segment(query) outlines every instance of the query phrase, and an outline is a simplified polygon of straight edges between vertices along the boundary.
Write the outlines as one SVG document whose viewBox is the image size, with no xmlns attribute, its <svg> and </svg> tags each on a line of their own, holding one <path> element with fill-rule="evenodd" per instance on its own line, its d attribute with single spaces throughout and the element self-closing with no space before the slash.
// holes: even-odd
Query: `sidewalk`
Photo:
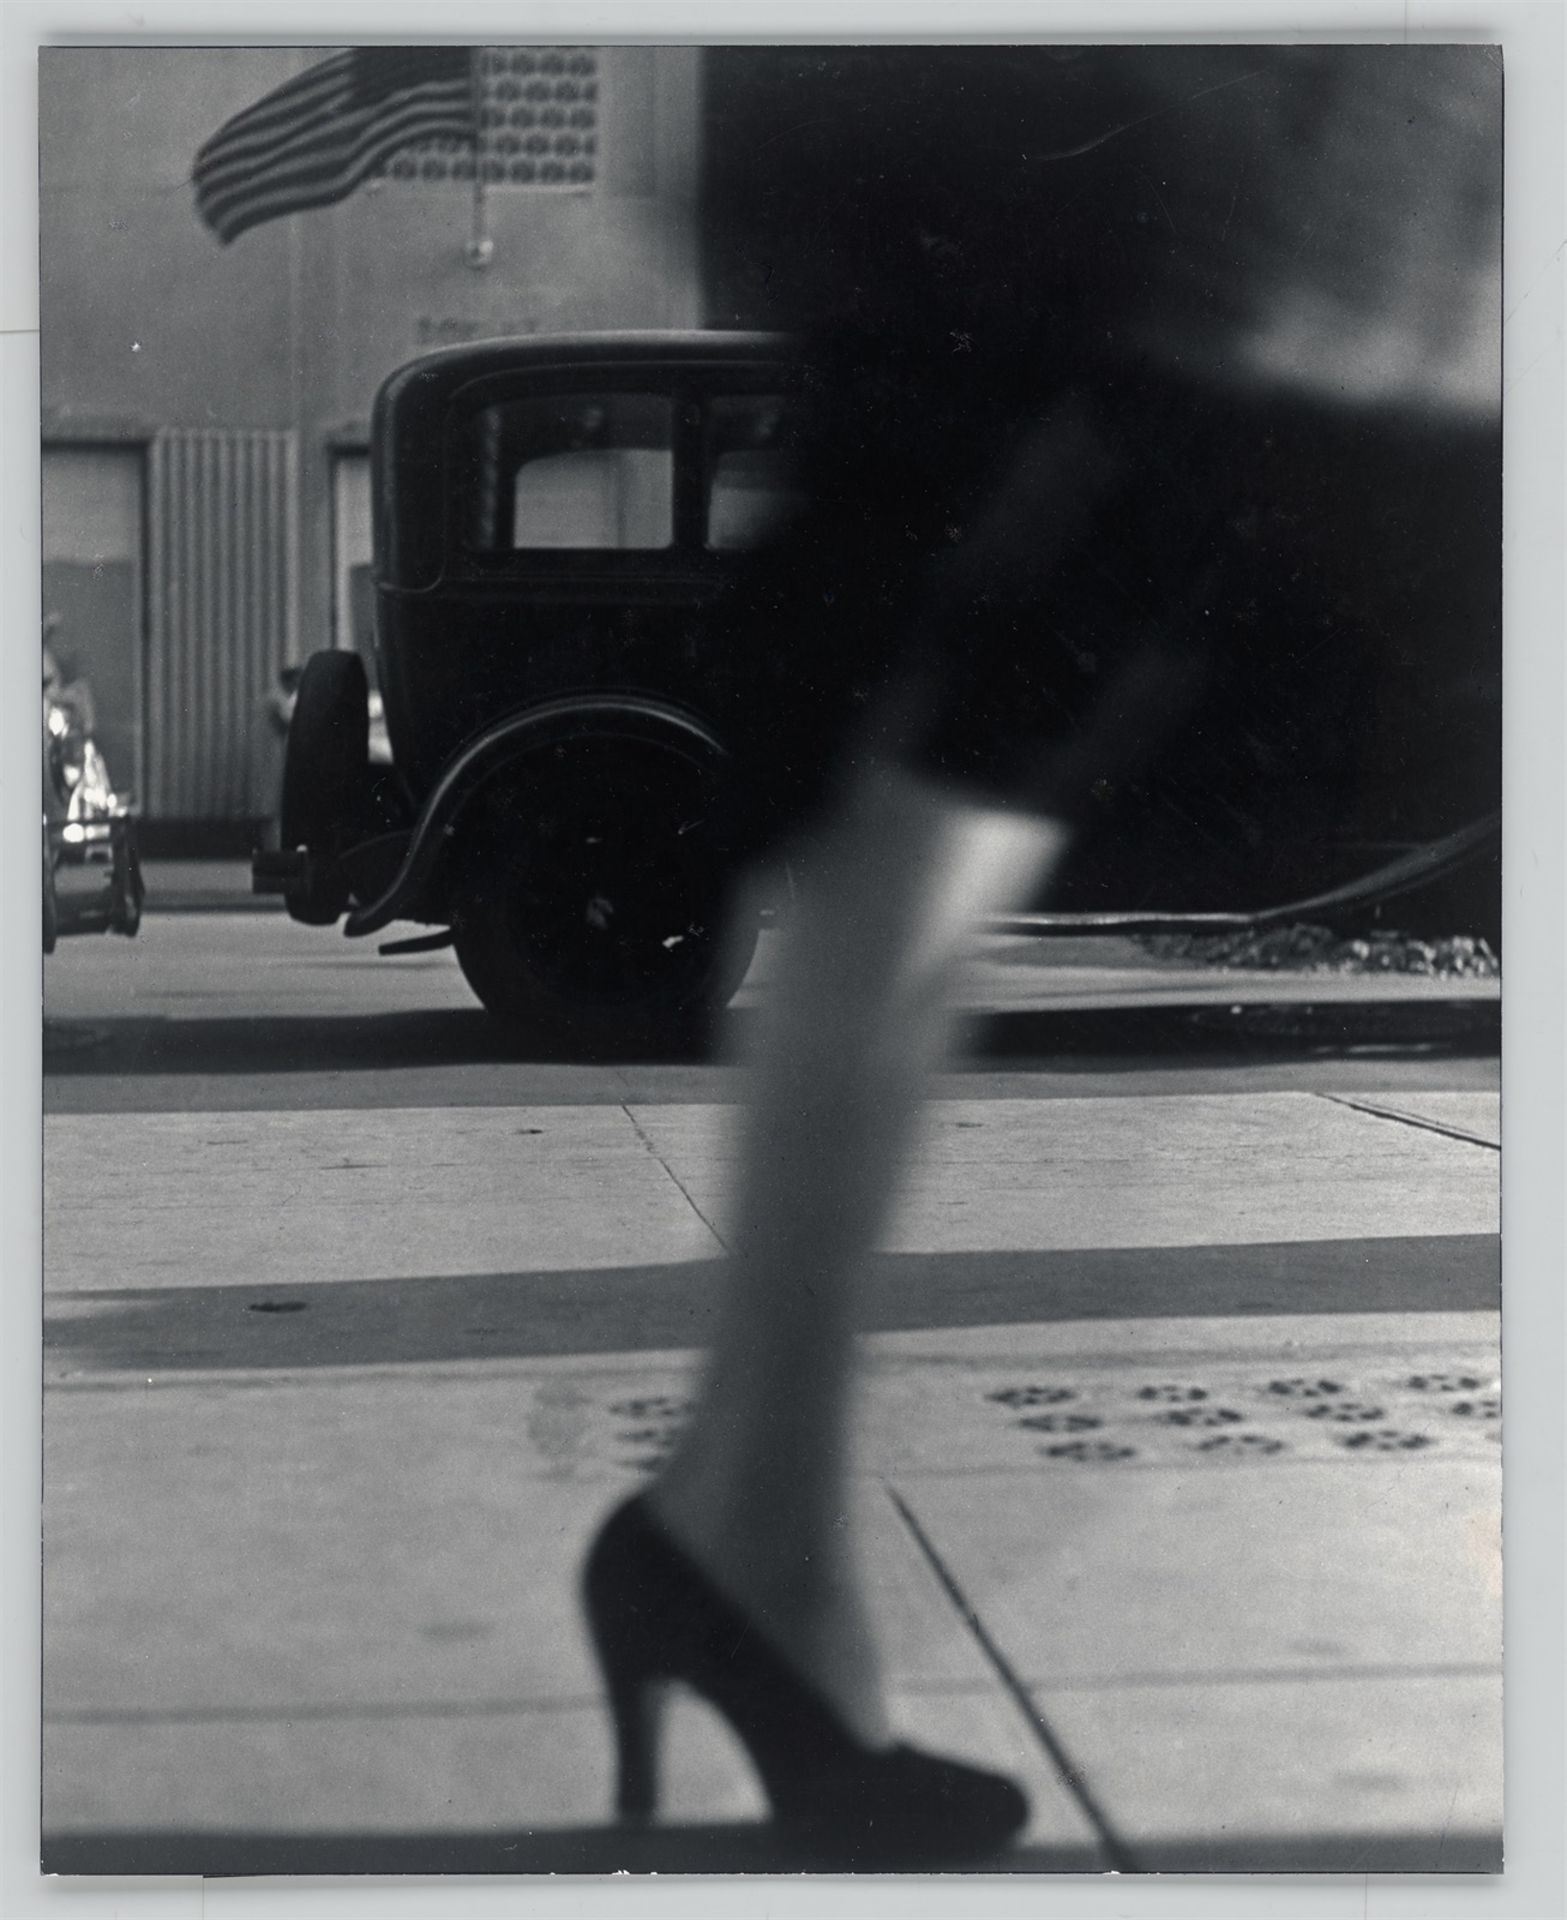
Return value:
<svg viewBox="0 0 1567 1920">
<path fill-rule="evenodd" d="M 656 1462 L 677 1425 L 709 1314 L 729 1167 L 727 1113 L 704 1105 L 138 1115 L 134 1175 L 103 1175 L 112 1114 L 50 1118 L 45 1801 L 51 1872 L 679 1872 L 810 1867 L 773 1849 L 750 1772 L 724 1729 L 690 1703 L 674 1719 L 667 1824 L 641 1837 L 607 1825 L 610 1745 L 571 1591 L 574 1567 L 599 1515 Z M 997 1870 L 1488 1871 L 1499 1865 L 1501 1806 L 1496 1096 L 1472 1093 L 1349 1098 L 1247 1093 L 1114 1099 L 942 1101 L 877 1275 L 858 1500 L 901 1729 L 1019 1774 L 1035 1806 L 1026 1840 Z"/>
</svg>

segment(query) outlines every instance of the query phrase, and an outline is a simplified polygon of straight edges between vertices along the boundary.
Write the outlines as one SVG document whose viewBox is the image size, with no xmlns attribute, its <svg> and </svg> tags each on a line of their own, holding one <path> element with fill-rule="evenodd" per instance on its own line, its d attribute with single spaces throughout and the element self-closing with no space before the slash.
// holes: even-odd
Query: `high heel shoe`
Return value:
<svg viewBox="0 0 1567 1920">
<path fill-rule="evenodd" d="M 971 1861 L 999 1851 L 1025 1823 L 1029 1806 L 1017 1784 L 1000 1775 L 901 1744 L 884 1749 L 867 1747 L 844 1726 L 828 1702 L 790 1667 L 662 1527 L 639 1496 L 613 1512 L 589 1552 L 581 1579 L 587 1622 L 601 1662 L 617 1746 L 617 1812 L 625 1820 L 648 1820 L 656 1809 L 658 1789 L 658 1710 L 667 1683 L 680 1682 L 700 1694 L 725 1717 L 749 1753 L 769 1799 L 775 1823 L 825 1863 L 863 1867 Z"/>
</svg>

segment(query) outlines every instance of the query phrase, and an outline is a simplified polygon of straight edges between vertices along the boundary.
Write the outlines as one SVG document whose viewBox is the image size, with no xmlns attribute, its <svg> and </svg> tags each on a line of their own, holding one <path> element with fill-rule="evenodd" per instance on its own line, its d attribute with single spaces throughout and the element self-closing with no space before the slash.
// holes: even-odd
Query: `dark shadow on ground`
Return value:
<svg viewBox="0 0 1567 1920">
<path fill-rule="evenodd" d="M 288 1875 L 794 1874 L 869 1871 L 910 1874 L 931 1871 L 909 1863 L 828 1866 L 804 1848 L 789 1845 L 764 1824 L 659 1826 L 641 1831 L 606 1825 L 547 1830 L 464 1834 L 366 1833 L 78 1832 L 44 1836 L 42 1871 L 57 1875 L 254 1877 Z M 1502 1868 L 1502 1841 L 1499 1833 L 1448 1831 L 1366 1835 L 1245 1836 L 1153 1842 L 1138 1848 L 1122 1871 L 1173 1874 L 1494 1874 Z M 1105 1872 L 1103 1859 L 1086 1847 L 1027 1846 L 965 1871 L 990 1874 L 1079 1875 Z"/>
<path fill-rule="evenodd" d="M 256 1286 L 228 1285 L 51 1294 L 45 1301 L 45 1354 L 50 1380 L 82 1382 L 100 1374 L 298 1369 L 688 1349 L 709 1343 L 721 1263 L 709 1262 L 563 1272 L 502 1273 Z M 1495 1235 L 1458 1235 L 1180 1248 L 881 1255 L 873 1269 L 865 1325 L 871 1331 L 1050 1323 L 1059 1320 L 1496 1310 L 1500 1303 L 1500 1241 Z"/>
<path fill-rule="evenodd" d="M 971 1016 L 964 1024 L 957 1055 L 965 1067 L 1037 1065 L 1088 1072 L 1110 1071 L 1127 1062 L 1217 1067 L 1319 1057 L 1372 1047 L 1389 1055 L 1492 1055 L 1499 1045 L 1500 1004 L 1459 999 L 1200 1007 L 1162 1005 L 1090 1010 L 1026 1010 Z M 478 1008 L 349 1016 L 284 1015 L 203 1019 L 114 1017 L 91 1021 L 45 1020 L 43 1060 L 45 1076 L 243 1074 L 361 1071 L 511 1062 L 570 1063 L 585 1057 L 569 1048 L 511 1042 Z M 728 1062 L 743 1055 L 752 1013 L 729 1012 L 706 1047 L 625 1050 L 597 1058 L 598 1064 Z"/>
</svg>

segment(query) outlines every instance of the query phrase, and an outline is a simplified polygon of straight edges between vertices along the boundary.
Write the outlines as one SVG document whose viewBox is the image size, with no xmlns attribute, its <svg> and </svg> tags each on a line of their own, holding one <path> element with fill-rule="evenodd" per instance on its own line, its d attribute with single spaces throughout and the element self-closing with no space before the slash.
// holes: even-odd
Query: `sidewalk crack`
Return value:
<svg viewBox="0 0 1567 1920">
<path fill-rule="evenodd" d="M 621 1110 L 630 1123 L 647 1152 L 654 1158 L 697 1216 L 707 1228 L 726 1255 L 730 1249 L 723 1235 L 697 1202 L 689 1190 L 659 1151 L 649 1134 L 626 1103 L 621 1103 Z"/>
<path fill-rule="evenodd" d="M 1028 1724 L 1099 1840 L 1108 1866 L 1116 1872 L 1141 1872 L 1133 1853 L 1090 1788 L 1083 1773 L 980 1618 L 977 1611 L 907 1503 L 892 1485 L 884 1483 L 886 1493 L 915 1543 L 1002 1686 Z"/>
<path fill-rule="evenodd" d="M 1500 1144 L 1459 1126 L 1405 1113 L 1364 1100 L 1345 1095 L 1318 1091 L 1315 1097 L 1367 1115 L 1488 1149 L 1500 1153 Z"/>
</svg>

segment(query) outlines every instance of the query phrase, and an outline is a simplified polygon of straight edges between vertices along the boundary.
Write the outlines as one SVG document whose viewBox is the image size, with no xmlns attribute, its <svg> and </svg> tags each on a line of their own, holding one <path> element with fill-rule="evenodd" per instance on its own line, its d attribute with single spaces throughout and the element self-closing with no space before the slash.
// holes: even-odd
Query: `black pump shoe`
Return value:
<svg viewBox="0 0 1567 1920">
<path fill-rule="evenodd" d="M 865 1747 L 670 1537 L 639 1496 L 612 1513 L 589 1553 L 581 1582 L 588 1623 L 602 1666 L 618 1749 L 617 1812 L 623 1820 L 646 1820 L 655 1812 L 658 1790 L 658 1708 L 665 1685 L 679 1681 L 700 1694 L 722 1713 L 750 1754 L 768 1796 L 776 1825 L 826 1864 L 889 1868 L 973 1861 L 999 1851 L 1025 1823 L 1029 1806 L 1019 1787 L 1006 1777 L 900 1744 L 886 1749 Z"/>
</svg>

